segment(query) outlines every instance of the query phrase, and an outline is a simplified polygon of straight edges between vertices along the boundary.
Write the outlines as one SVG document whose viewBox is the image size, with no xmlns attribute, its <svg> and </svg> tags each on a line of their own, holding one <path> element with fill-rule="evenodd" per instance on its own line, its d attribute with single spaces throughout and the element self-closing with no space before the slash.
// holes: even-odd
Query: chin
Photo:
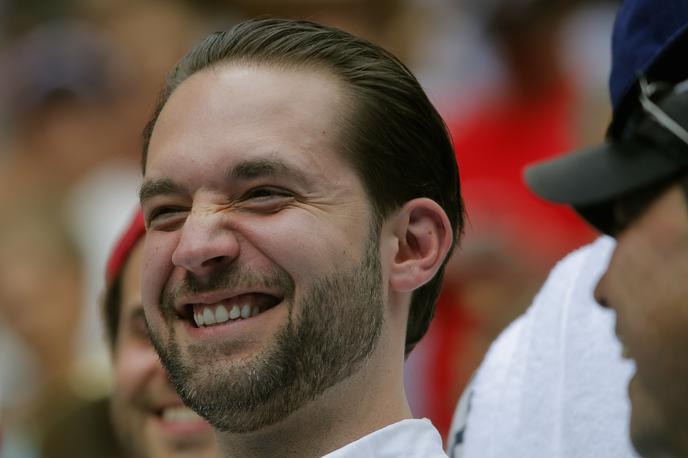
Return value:
<svg viewBox="0 0 688 458">
<path fill-rule="evenodd" d="M 675 441 L 671 436 L 671 423 L 666 420 L 661 407 L 651 393 L 647 391 L 636 375 L 631 381 L 629 388 L 629 393 L 631 401 L 631 411 L 630 430 L 631 440 L 636 450 L 645 458 L 656 458 L 686 456 L 677 453 L 675 446 Z"/>
</svg>

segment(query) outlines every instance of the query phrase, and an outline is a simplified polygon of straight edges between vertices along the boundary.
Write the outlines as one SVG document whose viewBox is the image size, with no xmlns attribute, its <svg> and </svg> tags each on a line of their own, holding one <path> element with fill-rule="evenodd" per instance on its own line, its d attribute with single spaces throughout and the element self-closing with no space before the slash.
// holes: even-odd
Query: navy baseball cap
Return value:
<svg viewBox="0 0 688 458">
<path fill-rule="evenodd" d="M 663 0 L 659 2 L 651 0 L 624 0 L 621 5 L 616 17 L 612 37 L 612 66 L 609 81 L 609 90 L 613 113 L 613 119 L 609 130 L 612 135 L 616 134 L 628 114 L 633 111 L 637 101 L 638 77 L 642 74 L 653 80 L 669 81 L 676 83 L 688 78 L 688 65 L 685 58 L 685 52 L 688 48 L 688 0 Z"/>
<path fill-rule="evenodd" d="M 551 201 L 570 205 L 592 225 L 603 232 L 611 233 L 611 204 L 620 196 L 676 175 L 679 171 L 688 168 L 688 133 L 682 138 L 688 127 L 688 83 L 675 84 L 688 78 L 688 59 L 684 58 L 688 50 L 688 1 L 625 0 L 622 4 L 616 18 L 612 41 L 612 70 L 609 82 L 613 113 L 613 117 L 605 144 L 531 166 L 525 171 L 525 179 L 529 187 L 539 196 Z"/>
</svg>

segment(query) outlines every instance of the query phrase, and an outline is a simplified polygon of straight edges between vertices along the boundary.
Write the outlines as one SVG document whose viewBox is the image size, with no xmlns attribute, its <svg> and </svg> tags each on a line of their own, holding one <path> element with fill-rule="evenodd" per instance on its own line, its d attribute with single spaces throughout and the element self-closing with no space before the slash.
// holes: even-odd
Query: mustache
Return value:
<svg viewBox="0 0 688 458">
<path fill-rule="evenodd" d="M 223 289 L 227 290 L 238 289 L 248 290 L 253 289 L 264 289 L 281 291 L 285 298 L 293 296 L 294 288 L 294 280 L 282 269 L 274 266 L 266 272 L 244 266 L 230 265 L 215 270 L 209 275 L 202 278 L 188 271 L 185 277 L 180 283 L 173 285 L 166 285 L 162 294 L 163 313 L 173 313 L 174 305 L 179 297 L 184 296 L 201 294 Z"/>
</svg>

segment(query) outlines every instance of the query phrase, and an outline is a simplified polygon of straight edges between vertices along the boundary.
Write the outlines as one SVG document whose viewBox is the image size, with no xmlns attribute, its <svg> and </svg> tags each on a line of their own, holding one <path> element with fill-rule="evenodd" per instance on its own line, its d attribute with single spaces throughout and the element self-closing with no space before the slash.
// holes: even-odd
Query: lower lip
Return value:
<svg viewBox="0 0 688 458">
<path fill-rule="evenodd" d="M 226 337 L 228 333 L 237 334 L 247 333 L 259 326 L 264 329 L 268 322 L 277 318 L 281 310 L 284 309 L 284 302 L 281 302 L 265 311 L 255 316 L 244 319 L 240 319 L 233 321 L 231 320 L 218 325 L 213 325 L 205 327 L 196 327 L 186 320 L 182 320 L 185 330 L 192 339 L 196 341 L 211 340 L 220 339 Z"/>
<path fill-rule="evenodd" d="M 212 432 L 212 427 L 206 422 L 202 420 L 194 421 L 167 421 L 159 416 L 154 416 L 154 422 L 157 426 L 159 428 L 168 434 L 177 436 L 182 435 L 200 434 L 206 432 Z"/>
</svg>

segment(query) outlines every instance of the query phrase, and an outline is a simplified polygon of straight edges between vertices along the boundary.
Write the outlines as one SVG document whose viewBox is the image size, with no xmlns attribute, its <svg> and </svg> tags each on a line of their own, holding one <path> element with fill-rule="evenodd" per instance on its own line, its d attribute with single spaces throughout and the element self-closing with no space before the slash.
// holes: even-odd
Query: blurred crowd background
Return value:
<svg viewBox="0 0 688 458">
<path fill-rule="evenodd" d="M 51 429 L 79 404 L 107 396 L 110 386 L 109 361 L 99 314 L 105 263 L 112 243 L 136 206 L 140 171 L 141 134 L 167 70 L 202 36 L 250 17 L 271 16 L 306 18 L 334 25 L 382 44 L 402 59 L 413 70 L 444 117 L 454 139 L 468 214 L 466 235 L 449 268 L 446 283 L 430 333 L 408 360 L 407 384 L 414 414 L 430 418 L 445 435 L 459 394 L 497 333 L 526 308 L 550 268 L 563 254 L 595 237 L 570 211 L 540 202 L 520 182 L 523 164 L 600 141 L 610 115 L 606 89 L 612 19 L 617 2 L 595 0 L 0 0 L 0 425 L 2 458 L 62 456 L 56 446 L 46 447 Z"/>
</svg>

